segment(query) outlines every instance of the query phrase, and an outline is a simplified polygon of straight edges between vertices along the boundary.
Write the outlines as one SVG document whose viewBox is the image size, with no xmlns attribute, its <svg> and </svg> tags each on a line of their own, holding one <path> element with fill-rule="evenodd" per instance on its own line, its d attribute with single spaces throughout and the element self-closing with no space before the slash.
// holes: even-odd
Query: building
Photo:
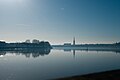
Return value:
<svg viewBox="0 0 120 80">
<path fill-rule="evenodd" d="M 36 39 L 35 39 L 31 42 L 34 43 L 38 43 L 36 44 L 40 43 L 40 41 Z"/>
<path fill-rule="evenodd" d="M 71 43 L 64 43 L 64 46 L 71 46 Z"/>
<path fill-rule="evenodd" d="M 24 42 L 26 43 L 31 43 L 29 39 Z"/>
<path fill-rule="evenodd" d="M 73 39 L 73 45 L 75 45 L 75 36 Z"/>
</svg>

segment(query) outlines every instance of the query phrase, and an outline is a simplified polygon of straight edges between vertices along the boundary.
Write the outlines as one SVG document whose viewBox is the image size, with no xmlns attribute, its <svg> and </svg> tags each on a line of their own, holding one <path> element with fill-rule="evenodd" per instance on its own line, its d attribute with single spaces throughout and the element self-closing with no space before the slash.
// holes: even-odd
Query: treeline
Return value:
<svg viewBox="0 0 120 80">
<path fill-rule="evenodd" d="M 42 41 L 38 43 L 24 43 L 26 42 L 18 43 L 7 43 L 3 41 L 0 41 L 0 49 L 9 48 L 7 49 L 11 49 L 14 48 L 12 49 L 21 48 L 42 48 L 51 49 L 52 48 L 49 42 L 46 42 Z"/>
</svg>

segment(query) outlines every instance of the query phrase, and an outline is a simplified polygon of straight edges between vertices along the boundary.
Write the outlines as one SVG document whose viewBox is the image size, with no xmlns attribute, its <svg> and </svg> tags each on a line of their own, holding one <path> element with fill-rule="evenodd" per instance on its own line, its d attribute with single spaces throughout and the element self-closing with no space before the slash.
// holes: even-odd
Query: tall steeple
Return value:
<svg viewBox="0 0 120 80">
<path fill-rule="evenodd" d="M 75 36 L 73 39 L 73 45 L 75 45 Z"/>
</svg>

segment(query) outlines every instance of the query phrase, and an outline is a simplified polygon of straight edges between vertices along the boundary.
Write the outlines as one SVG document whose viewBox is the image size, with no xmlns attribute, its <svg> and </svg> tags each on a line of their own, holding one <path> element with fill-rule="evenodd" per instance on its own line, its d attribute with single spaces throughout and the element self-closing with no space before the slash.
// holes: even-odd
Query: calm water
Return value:
<svg viewBox="0 0 120 80">
<path fill-rule="evenodd" d="M 62 77 L 72 76 L 77 75 L 81 75 L 90 73 L 103 71 L 116 69 L 120 69 L 120 53 L 118 53 L 110 51 L 85 51 L 75 50 L 77 51 L 71 50 L 72 51 L 66 50 L 51 50 L 50 53 L 44 54 L 31 52 L 9 52 L 1 51 L 0 54 L 0 80 L 37 80 L 52 79 Z"/>
</svg>

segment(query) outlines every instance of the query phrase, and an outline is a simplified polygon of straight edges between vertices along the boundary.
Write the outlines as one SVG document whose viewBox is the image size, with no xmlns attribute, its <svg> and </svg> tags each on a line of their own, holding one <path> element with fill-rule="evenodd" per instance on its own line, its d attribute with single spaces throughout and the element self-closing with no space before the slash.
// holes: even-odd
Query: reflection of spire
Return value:
<svg viewBox="0 0 120 80">
<path fill-rule="evenodd" d="M 75 50 L 73 50 L 73 57 L 75 60 Z"/>
<path fill-rule="evenodd" d="M 75 47 L 75 36 L 73 39 L 73 44 Z"/>
</svg>

